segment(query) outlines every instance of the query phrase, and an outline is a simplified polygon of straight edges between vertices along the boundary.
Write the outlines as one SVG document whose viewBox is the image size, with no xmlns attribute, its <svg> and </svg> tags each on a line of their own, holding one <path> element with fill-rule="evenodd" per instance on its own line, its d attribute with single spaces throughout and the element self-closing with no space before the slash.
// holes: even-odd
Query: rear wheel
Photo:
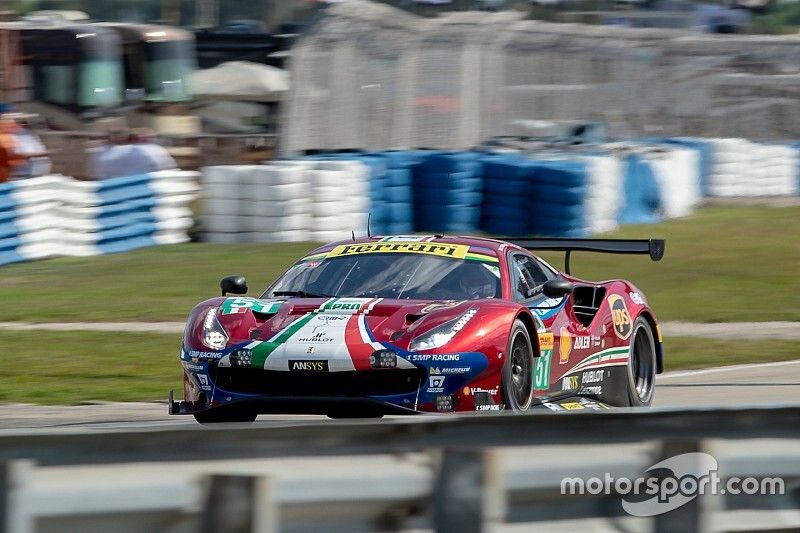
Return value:
<svg viewBox="0 0 800 533">
<path fill-rule="evenodd" d="M 634 406 L 649 406 L 652 402 L 655 385 L 656 363 L 656 353 L 654 336 L 649 324 L 644 317 L 638 317 L 634 324 L 630 347 L 630 354 L 627 369 L 629 405 Z"/>
<path fill-rule="evenodd" d="M 243 409 L 234 409 L 217 408 L 193 413 L 195 420 L 202 424 L 229 423 L 250 423 L 254 422 L 258 414 L 254 411 Z"/>
<path fill-rule="evenodd" d="M 533 392 L 532 382 L 533 378 L 533 352 L 529 333 L 522 320 L 515 320 L 511 330 L 505 362 L 502 371 L 502 389 L 506 408 L 513 411 L 526 411 L 532 402 Z"/>
</svg>

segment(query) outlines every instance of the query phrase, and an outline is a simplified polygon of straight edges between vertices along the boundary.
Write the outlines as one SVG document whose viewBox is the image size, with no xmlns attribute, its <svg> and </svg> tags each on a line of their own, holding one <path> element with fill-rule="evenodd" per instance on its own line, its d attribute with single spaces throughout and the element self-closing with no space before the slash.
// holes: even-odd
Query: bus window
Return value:
<svg viewBox="0 0 800 533">
<path fill-rule="evenodd" d="M 193 40 L 165 40 L 167 41 L 149 42 L 145 44 L 146 56 L 146 87 L 147 99 L 153 101 L 186 101 L 190 99 L 188 84 L 188 75 L 196 69 L 196 64 L 194 44 Z"/>
<path fill-rule="evenodd" d="M 110 60 L 94 60 L 90 59 L 80 62 L 81 73 L 78 105 L 82 107 L 110 107 L 120 105 L 122 101 L 122 81 L 123 75 L 121 62 Z"/>
</svg>

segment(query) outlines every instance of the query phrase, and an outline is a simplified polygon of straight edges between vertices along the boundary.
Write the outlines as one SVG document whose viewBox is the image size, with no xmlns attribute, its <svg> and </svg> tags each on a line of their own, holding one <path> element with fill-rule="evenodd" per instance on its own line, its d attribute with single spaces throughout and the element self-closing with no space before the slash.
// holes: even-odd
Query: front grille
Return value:
<svg viewBox="0 0 800 533">
<path fill-rule="evenodd" d="M 326 372 L 297 372 L 233 368 L 215 368 L 211 373 L 217 387 L 227 391 L 245 394 L 261 394 L 273 396 L 366 396 L 402 394 L 416 391 L 425 379 L 425 369 L 385 369 L 358 371 Z"/>
</svg>

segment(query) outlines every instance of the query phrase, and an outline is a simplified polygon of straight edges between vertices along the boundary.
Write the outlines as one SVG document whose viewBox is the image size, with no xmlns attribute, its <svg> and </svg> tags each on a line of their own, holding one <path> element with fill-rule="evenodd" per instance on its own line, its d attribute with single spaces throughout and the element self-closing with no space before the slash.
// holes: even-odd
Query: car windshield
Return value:
<svg viewBox="0 0 800 533">
<path fill-rule="evenodd" d="M 305 258 L 289 269 L 262 297 L 286 296 L 311 297 L 374 297 L 398 299 L 440 300 L 463 300 L 500 297 L 500 272 L 496 257 L 489 261 L 450 258 L 414 253 L 376 253 L 337 257 Z"/>
</svg>

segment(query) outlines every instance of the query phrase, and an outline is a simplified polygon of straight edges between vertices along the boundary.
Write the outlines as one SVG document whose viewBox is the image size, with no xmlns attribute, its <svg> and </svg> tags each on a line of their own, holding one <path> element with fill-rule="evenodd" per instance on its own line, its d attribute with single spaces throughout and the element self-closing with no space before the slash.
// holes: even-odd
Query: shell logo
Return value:
<svg viewBox="0 0 800 533">
<path fill-rule="evenodd" d="M 559 364 L 565 364 L 568 362 L 571 351 L 572 345 L 572 339 L 570 334 L 565 327 L 561 327 L 560 330 L 559 357 Z"/>
</svg>

